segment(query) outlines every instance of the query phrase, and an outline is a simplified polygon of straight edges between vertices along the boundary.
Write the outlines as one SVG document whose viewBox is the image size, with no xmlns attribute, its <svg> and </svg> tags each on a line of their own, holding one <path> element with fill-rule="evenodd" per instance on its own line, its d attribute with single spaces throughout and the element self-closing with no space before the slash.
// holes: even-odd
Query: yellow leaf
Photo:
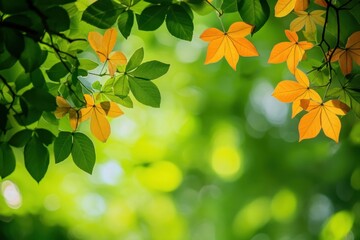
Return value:
<svg viewBox="0 0 360 240">
<path fill-rule="evenodd" d="M 218 61 L 224 57 L 232 68 L 236 71 L 236 66 L 240 55 L 241 56 L 257 56 L 259 55 L 254 45 L 244 37 L 248 35 L 252 32 L 253 26 L 250 25 L 243 22 L 235 22 L 229 28 L 228 32 L 224 32 L 219 30 L 215 28 L 211 28 L 206 30 L 201 34 L 200 38 L 204 41 L 209 42 L 205 64 L 213 63 Z"/>
<path fill-rule="evenodd" d="M 278 0 L 275 6 L 275 17 L 283 17 L 287 15 L 293 10 L 295 9 L 295 11 L 303 11 L 307 9 L 308 8 L 309 0 Z"/>
<path fill-rule="evenodd" d="M 300 119 L 298 128 L 299 132 L 299 141 L 306 139 L 313 138 L 317 136 L 321 129 L 322 129 L 325 135 L 330 138 L 337 142 L 338 140 L 341 128 L 341 123 L 339 119 L 336 115 L 345 115 L 349 111 L 349 107 L 345 104 L 338 100 L 330 100 L 324 103 L 319 102 L 308 99 L 301 99 L 301 107 L 305 110 L 309 112 Z"/>
<path fill-rule="evenodd" d="M 88 40 L 90 45 L 94 50 L 97 54 L 101 62 L 108 62 L 109 75 L 113 76 L 116 71 L 116 67 L 120 65 L 125 65 L 127 61 L 126 57 L 122 52 L 118 51 L 112 52 L 115 45 L 117 36 L 117 31 L 113 28 L 109 28 L 104 34 L 104 36 L 96 32 L 89 32 L 88 36 Z"/>
<path fill-rule="evenodd" d="M 355 32 L 348 38 L 347 43 L 345 49 L 343 49 L 337 48 L 333 54 L 331 58 L 331 62 L 333 62 L 338 61 L 342 72 L 345 75 L 351 73 L 352 69 L 352 62 L 355 60 L 356 64 L 360 65 L 360 31 L 356 31 L 358 32 Z M 331 56 L 331 52 L 334 50 L 330 50 L 330 51 L 327 55 L 327 56 Z"/>
<path fill-rule="evenodd" d="M 275 45 L 272 50 L 269 58 L 268 63 L 280 63 L 286 61 L 287 63 L 288 68 L 290 72 L 294 74 L 296 70 L 296 67 L 303 57 L 305 53 L 305 50 L 311 49 L 313 46 L 313 44 L 306 41 L 304 41 L 298 42 L 298 37 L 296 33 L 285 29 L 285 33 L 290 42 L 282 42 Z"/>
<path fill-rule="evenodd" d="M 312 99 L 317 101 L 321 101 L 321 98 L 317 92 L 310 88 L 310 83 L 305 73 L 297 69 L 295 72 L 295 77 L 297 81 L 285 80 L 280 82 L 276 87 L 272 95 L 280 101 L 283 102 L 293 102 L 292 109 L 292 118 L 299 113 L 302 109 L 300 106 L 300 99 Z"/>
<path fill-rule="evenodd" d="M 86 93 L 84 96 L 86 103 L 86 107 L 81 109 L 80 112 L 81 118 L 79 120 L 84 121 L 90 118 L 90 129 L 93 135 L 102 142 L 106 142 L 110 134 L 111 130 L 110 125 L 106 117 L 107 116 L 113 117 L 117 117 L 123 114 L 121 110 L 115 103 L 107 101 L 99 103 L 100 104 L 95 104 L 93 97 Z"/>
<path fill-rule="evenodd" d="M 314 11 L 307 13 L 309 12 L 301 11 L 295 11 L 295 13 L 298 17 L 291 22 L 290 26 L 290 30 L 293 31 L 297 32 L 304 28 L 305 26 L 305 33 L 308 34 L 316 32 L 316 24 L 322 26 L 324 25 L 325 21 L 325 19 L 321 16 L 327 12 L 323 10 L 314 10 Z"/>
</svg>

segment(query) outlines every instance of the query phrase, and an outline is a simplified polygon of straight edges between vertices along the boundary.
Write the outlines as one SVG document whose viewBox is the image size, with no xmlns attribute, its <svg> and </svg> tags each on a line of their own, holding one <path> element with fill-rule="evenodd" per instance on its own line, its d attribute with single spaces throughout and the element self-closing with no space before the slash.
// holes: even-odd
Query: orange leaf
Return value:
<svg viewBox="0 0 360 240">
<path fill-rule="evenodd" d="M 121 110 L 115 103 L 107 101 L 99 103 L 100 104 L 95 104 L 93 97 L 86 93 L 84 96 L 86 103 L 86 107 L 80 110 L 81 119 L 79 120 L 84 121 L 90 118 L 90 129 L 93 135 L 102 142 L 106 142 L 110 134 L 111 130 L 110 125 L 106 117 L 107 116 L 113 117 L 117 117 L 123 114 Z"/>
<path fill-rule="evenodd" d="M 269 58 L 268 63 L 280 63 L 286 61 L 290 72 L 294 74 L 296 70 L 296 67 L 303 57 L 305 53 L 305 50 L 311 49 L 313 46 L 313 44 L 306 41 L 304 41 L 298 42 L 298 37 L 296 33 L 285 29 L 285 33 L 290 42 L 282 42 L 275 45 L 272 50 Z"/>
<path fill-rule="evenodd" d="M 218 61 L 224 57 L 232 68 L 236 71 L 236 66 L 240 55 L 241 56 L 257 56 L 259 55 L 254 45 L 244 37 L 248 35 L 252 32 L 253 26 L 250 25 L 243 22 L 235 22 L 229 28 L 228 32 L 223 32 L 215 28 L 211 28 L 206 30 L 201 34 L 200 38 L 204 41 L 209 42 L 205 64 L 213 63 Z"/>
<path fill-rule="evenodd" d="M 342 72 L 345 75 L 351 73 L 352 69 L 352 63 L 354 60 L 356 64 L 360 65 L 360 31 L 356 31 L 358 32 L 355 32 L 348 38 L 347 43 L 345 49 L 343 49 L 337 48 L 333 54 L 331 58 L 331 62 L 333 62 L 338 61 Z M 331 51 L 326 55 L 330 57 L 333 50 L 329 50 Z"/>
<path fill-rule="evenodd" d="M 79 115 L 77 111 L 73 108 L 70 105 L 63 97 L 59 96 L 57 96 L 56 99 L 57 106 L 58 106 L 55 112 L 54 113 L 57 119 L 58 118 L 59 119 L 63 117 L 68 113 L 69 113 L 70 125 L 73 130 L 76 130 L 77 127 L 79 122 Z"/>
<path fill-rule="evenodd" d="M 292 111 L 292 118 L 299 113 L 302 109 L 300 106 L 300 99 L 312 99 L 317 101 L 321 101 L 321 98 L 317 92 L 310 88 L 310 83 L 306 74 L 301 71 L 297 69 L 295 72 L 295 77 L 297 82 L 289 80 L 285 80 L 280 82 L 276 87 L 272 95 L 280 101 L 283 102 L 293 102 Z"/>
<path fill-rule="evenodd" d="M 309 0 L 278 0 L 275 6 L 275 17 L 283 17 L 287 15 L 293 10 L 295 9 L 297 11 L 303 11 L 307 9 L 308 8 Z"/>
<path fill-rule="evenodd" d="M 349 111 L 349 107 L 345 104 L 337 100 L 330 100 L 324 103 L 320 103 L 309 99 L 301 99 L 301 107 L 305 110 L 309 112 L 300 119 L 298 128 L 299 132 L 299 141 L 306 139 L 313 138 L 317 136 L 321 129 L 323 130 L 325 135 L 330 138 L 337 142 L 338 140 L 341 128 L 341 123 L 339 119 L 336 115 L 345 115 Z"/>
<path fill-rule="evenodd" d="M 88 40 L 91 46 L 97 54 L 101 62 L 108 62 L 108 65 L 109 73 L 112 77 L 116 71 L 117 66 L 126 64 L 127 60 L 125 56 L 122 52 L 118 51 L 112 52 L 113 49 L 115 45 L 117 36 L 117 31 L 113 28 L 109 28 L 104 34 L 104 36 L 96 32 L 89 32 L 88 36 Z"/>
<path fill-rule="evenodd" d="M 315 0 L 315 2 L 314 0 L 315 4 L 317 4 L 321 6 L 326 8 L 327 6 L 327 2 L 324 0 Z"/>
</svg>

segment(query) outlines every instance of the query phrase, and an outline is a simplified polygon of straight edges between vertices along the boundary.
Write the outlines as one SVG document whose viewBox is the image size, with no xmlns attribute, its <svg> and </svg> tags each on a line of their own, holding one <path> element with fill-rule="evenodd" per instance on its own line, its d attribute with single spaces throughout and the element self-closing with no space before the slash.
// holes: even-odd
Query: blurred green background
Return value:
<svg viewBox="0 0 360 240">
<path fill-rule="evenodd" d="M 45 178 L 38 185 L 25 170 L 21 152 L 17 149 L 17 168 L 13 174 L 0 182 L 0 239 L 76 239 L 167 240 L 223 240 L 242 239 L 261 240 L 360 239 L 360 124 L 352 111 L 341 120 L 343 125 L 339 145 L 320 134 L 317 138 L 298 143 L 297 125 L 300 118 L 290 119 L 290 105 L 279 102 L 271 96 L 274 86 L 281 80 L 294 78 L 287 69 L 286 64 L 271 65 L 266 62 L 274 44 L 286 40 L 284 30 L 296 16 L 292 14 L 282 19 L 271 18 L 262 29 L 251 38 L 261 57 L 247 58 L 241 57 L 235 73 L 225 60 L 209 65 L 204 65 L 207 44 L 199 39 L 199 35 L 208 27 L 221 27 L 215 13 L 205 16 L 195 15 L 195 29 L 193 42 L 180 41 L 171 36 L 164 26 L 154 32 L 140 32 L 134 29 L 132 35 L 126 40 L 119 36 L 115 49 L 120 49 L 129 57 L 137 49 L 144 46 L 146 61 L 155 59 L 171 64 L 168 74 L 155 81 L 162 94 L 162 104 L 158 110 L 136 103 L 133 109 L 122 108 L 125 114 L 111 122 L 112 132 L 108 142 L 104 144 L 94 139 L 98 159 L 92 176 L 77 168 L 70 158 L 55 166 L 53 158 Z M 223 17 L 226 28 L 233 22 L 240 20 L 237 14 L 229 14 Z M 89 47 L 83 55 L 96 61 L 96 57 Z M 85 31 L 99 31 L 87 25 Z M 88 77 L 87 81 L 94 81 L 99 79 Z"/>
</svg>

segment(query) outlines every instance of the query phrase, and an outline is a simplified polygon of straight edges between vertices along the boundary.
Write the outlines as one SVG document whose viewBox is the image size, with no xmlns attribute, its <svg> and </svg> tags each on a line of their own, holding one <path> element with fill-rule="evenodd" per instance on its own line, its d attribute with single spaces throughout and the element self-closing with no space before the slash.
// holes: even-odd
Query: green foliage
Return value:
<svg viewBox="0 0 360 240">
<path fill-rule="evenodd" d="M 49 151 L 37 135 L 33 135 L 30 140 L 26 143 L 24 150 L 24 158 L 25 166 L 27 170 L 33 178 L 34 179 L 38 182 L 43 178 L 48 168 L 49 162 Z"/>
<path fill-rule="evenodd" d="M 54 142 L 54 150 L 55 162 L 58 163 L 62 162 L 64 160 L 70 155 L 72 147 L 72 139 L 73 137 L 71 132 L 59 132 L 58 136 L 57 137 Z"/>
<path fill-rule="evenodd" d="M 84 134 L 77 132 L 73 134 L 73 143 L 72 145 L 71 154 L 76 165 L 81 169 L 90 174 L 92 173 L 95 163 L 96 159 L 94 146 L 91 140 Z"/>
<path fill-rule="evenodd" d="M 1 178 L 4 178 L 11 174 L 15 169 L 15 157 L 13 152 L 9 144 L 1 142 L 0 145 L 0 174 Z"/>
<path fill-rule="evenodd" d="M 255 33 L 261 29 L 262 27 L 267 21 L 269 17 L 270 13 L 270 9 L 267 1 L 265 0 L 238 0 L 237 3 L 238 11 L 243 20 L 244 21 L 255 26 L 253 33 Z"/>
</svg>

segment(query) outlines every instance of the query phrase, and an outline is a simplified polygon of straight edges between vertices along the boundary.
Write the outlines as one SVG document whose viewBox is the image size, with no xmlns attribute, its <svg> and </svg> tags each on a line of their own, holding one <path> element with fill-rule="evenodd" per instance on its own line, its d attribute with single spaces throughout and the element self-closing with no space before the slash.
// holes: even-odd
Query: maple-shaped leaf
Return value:
<svg viewBox="0 0 360 240">
<path fill-rule="evenodd" d="M 106 117 L 106 116 L 113 117 L 117 117 L 123 114 L 122 110 L 118 106 L 118 105 L 113 102 L 108 101 L 95 104 L 94 100 L 92 96 L 88 94 L 83 94 L 86 102 L 86 107 L 80 110 L 80 117 L 81 115 L 80 121 L 82 122 L 90 118 L 90 129 L 93 135 L 102 142 L 106 142 L 111 132 L 110 125 Z"/>
<path fill-rule="evenodd" d="M 308 78 L 305 73 L 304 73 L 298 69 L 295 72 L 295 77 L 297 81 L 288 80 L 284 80 L 278 83 L 272 95 L 280 101 L 288 103 L 292 102 L 292 118 L 294 118 L 302 109 L 300 105 L 300 99 L 312 99 L 316 101 L 321 101 L 320 95 L 314 90 L 310 88 L 310 83 Z"/>
<path fill-rule="evenodd" d="M 300 120 L 298 127 L 299 133 L 299 141 L 306 139 L 313 138 L 317 136 L 322 128 L 325 135 L 330 138 L 337 142 L 338 142 L 340 132 L 341 128 L 341 123 L 339 119 L 336 115 L 345 115 L 350 109 L 346 104 L 338 100 L 330 100 L 324 103 L 308 99 L 301 99 L 301 106 L 304 110 L 308 111 Z"/>
<path fill-rule="evenodd" d="M 337 48 L 331 58 L 331 62 L 339 61 L 340 68 L 343 74 L 346 75 L 352 72 L 352 62 L 355 60 L 356 64 L 360 65 L 360 31 L 356 31 L 358 32 L 355 32 L 348 38 L 345 49 L 343 49 Z M 328 55 L 330 57 L 332 49 Z"/>
<path fill-rule="evenodd" d="M 205 64 L 213 63 L 218 61 L 224 57 L 232 68 L 236 71 L 236 67 L 239 57 L 239 55 L 248 57 L 251 56 L 257 56 L 259 55 L 254 45 L 248 40 L 244 37 L 251 33 L 253 29 L 253 26 L 243 22 L 234 22 L 226 33 L 215 28 L 210 28 L 206 30 L 201 34 L 200 38 L 205 41 L 209 42 Z"/>
<path fill-rule="evenodd" d="M 104 36 L 97 32 L 89 32 L 88 36 L 88 40 L 91 46 L 97 54 L 101 62 L 108 62 L 108 67 L 109 73 L 112 77 L 116 71 L 117 66 L 124 65 L 127 63 L 127 59 L 123 53 L 119 51 L 112 52 L 115 45 L 117 36 L 117 31 L 113 28 L 109 28 L 104 34 Z"/>
<path fill-rule="evenodd" d="M 290 30 L 293 31 L 297 32 L 304 28 L 305 25 L 305 33 L 308 33 L 307 34 L 316 32 L 316 24 L 322 26 L 325 24 L 325 19 L 321 16 L 327 12 L 324 10 L 315 10 L 311 12 L 299 11 L 295 11 L 295 13 L 298 17 L 291 22 L 290 26 Z"/>
<path fill-rule="evenodd" d="M 278 17 L 283 17 L 289 14 L 292 10 L 299 11 L 303 11 L 307 9 L 309 4 L 309 0 L 278 0 L 275 6 L 275 16 Z"/>
<path fill-rule="evenodd" d="M 285 33 L 290 42 L 282 42 L 275 45 L 272 50 L 269 58 L 268 63 L 276 63 L 287 62 L 288 69 L 294 74 L 297 66 L 305 54 L 305 50 L 308 50 L 312 48 L 313 44 L 306 41 L 298 42 L 298 35 L 294 32 L 289 30 L 285 30 Z"/>
<path fill-rule="evenodd" d="M 60 96 L 58 96 L 57 95 L 56 100 L 57 107 L 54 113 L 55 117 L 59 119 L 63 117 L 67 114 L 69 113 L 70 125 L 73 130 L 76 130 L 77 126 L 78 128 L 79 120 L 79 114 L 64 98 Z"/>
</svg>

